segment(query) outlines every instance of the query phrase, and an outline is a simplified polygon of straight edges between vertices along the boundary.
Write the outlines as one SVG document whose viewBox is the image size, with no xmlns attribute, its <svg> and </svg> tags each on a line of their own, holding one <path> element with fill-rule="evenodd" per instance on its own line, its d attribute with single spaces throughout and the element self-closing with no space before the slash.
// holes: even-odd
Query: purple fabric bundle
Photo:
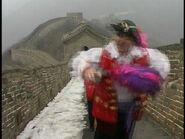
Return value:
<svg viewBox="0 0 185 139">
<path fill-rule="evenodd" d="M 162 82 L 162 79 L 158 71 L 157 71 L 152 68 L 145 67 L 137 65 L 136 65 L 120 64 L 122 65 L 117 65 L 112 71 L 112 78 L 117 82 L 122 85 L 124 85 L 136 93 L 143 93 L 148 94 L 152 96 L 154 96 L 156 92 L 160 90 Z"/>
</svg>

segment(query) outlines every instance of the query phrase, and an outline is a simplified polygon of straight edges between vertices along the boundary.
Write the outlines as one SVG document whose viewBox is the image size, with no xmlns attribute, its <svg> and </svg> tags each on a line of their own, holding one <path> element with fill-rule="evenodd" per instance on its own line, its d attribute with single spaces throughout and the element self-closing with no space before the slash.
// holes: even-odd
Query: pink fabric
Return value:
<svg viewBox="0 0 185 139">
<path fill-rule="evenodd" d="M 144 74 L 140 75 L 140 77 L 151 79 L 151 80 L 157 82 L 155 83 L 159 83 L 160 79 L 160 78 L 152 73 L 142 73 Z"/>
<path fill-rule="evenodd" d="M 139 35 L 141 39 L 141 44 L 139 45 L 145 48 L 147 48 L 149 45 L 147 41 L 147 39 L 148 39 L 146 34 L 143 34 L 141 30 L 138 28 L 137 28 Z"/>
</svg>

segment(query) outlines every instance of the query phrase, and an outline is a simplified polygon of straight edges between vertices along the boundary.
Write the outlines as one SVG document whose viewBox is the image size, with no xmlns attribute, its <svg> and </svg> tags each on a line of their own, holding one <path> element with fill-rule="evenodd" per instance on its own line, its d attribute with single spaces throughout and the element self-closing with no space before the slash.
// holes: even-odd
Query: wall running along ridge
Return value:
<svg viewBox="0 0 185 139">
<path fill-rule="evenodd" d="M 28 122 L 34 118 L 51 100 L 55 97 L 68 82 L 70 80 L 69 71 L 67 67 L 67 62 L 59 65 L 46 67 L 37 68 L 29 70 L 16 69 L 14 70 L 4 71 L 2 74 L 2 139 L 15 139 L 18 134 L 24 129 Z"/>
</svg>

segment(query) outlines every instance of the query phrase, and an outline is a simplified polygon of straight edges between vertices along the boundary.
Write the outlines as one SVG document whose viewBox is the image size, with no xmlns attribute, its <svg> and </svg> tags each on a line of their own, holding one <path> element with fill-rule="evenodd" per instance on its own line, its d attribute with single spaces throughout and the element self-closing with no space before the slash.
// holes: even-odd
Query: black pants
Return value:
<svg viewBox="0 0 185 139">
<path fill-rule="evenodd" d="M 132 139 L 133 133 L 134 133 L 135 123 L 137 121 L 133 120 L 132 121 L 130 127 L 128 129 L 126 128 L 125 127 L 127 115 L 127 113 L 119 113 L 118 116 L 118 123 L 117 128 L 116 139 Z"/>
<path fill-rule="evenodd" d="M 115 139 L 116 132 L 117 126 L 117 124 L 110 124 L 97 119 L 96 118 L 97 122 L 97 127 L 95 133 L 94 139 Z"/>
<path fill-rule="evenodd" d="M 128 112 L 130 109 L 132 105 L 130 103 L 126 103 L 120 106 L 121 107 L 126 109 L 119 109 L 118 114 L 118 120 L 117 124 L 111 124 L 98 120 L 97 121 L 97 127 L 95 133 L 94 139 L 132 139 L 133 134 L 135 126 L 135 122 L 137 121 L 133 120 L 131 120 L 131 123 L 129 127 L 126 126 L 128 118 L 129 115 L 129 118 L 132 114 L 130 116 Z M 130 118 L 132 119 L 132 117 Z"/>
<path fill-rule="evenodd" d="M 135 121 L 133 120 L 131 125 L 129 129 L 128 130 L 124 127 L 125 123 L 123 115 L 119 115 L 122 117 L 117 120 L 119 120 L 117 125 L 115 125 L 111 126 L 111 125 L 101 121 L 97 120 L 97 127 L 95 133 L 94 139 L 132 139 L 133 134 L 135 126 Z M 109 129 L 109 131 L 104 128 L 105 126 L 107 127 L 111 127 Z M 102 125 L 103 122 L 103 127 Z"/>
<path fill-rule="evenodd" d="M 90 128 L 90 129 L 94 129 L 94 118 L 92 114 L 92 108 L 93 102 L 92 101 L 88 101 L 88 114 L 89 122 L 90 126 L 89 124 Z"/>
</svg>

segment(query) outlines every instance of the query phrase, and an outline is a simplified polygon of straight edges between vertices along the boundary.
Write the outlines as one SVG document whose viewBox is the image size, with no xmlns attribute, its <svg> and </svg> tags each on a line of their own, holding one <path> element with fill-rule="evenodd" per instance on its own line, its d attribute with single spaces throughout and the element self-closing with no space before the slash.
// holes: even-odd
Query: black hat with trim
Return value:
<svg viewBox="0 0 185 139">
<path fill-rule="evenodd" d="M 111 25 L 114 29 L 116 32 L 116 34 L 120 37 L 126 36 L 129 37 L 133 38 L 133 40 L 137 43 L 135 44 L 140 44 L 141 40 L 141 38 L 140 38 L 138 30 L 134 22 L 133 22 L 129 20 L 122 20 L 120 23 L 116 24 L 111 24 Z"/>
</svg>

